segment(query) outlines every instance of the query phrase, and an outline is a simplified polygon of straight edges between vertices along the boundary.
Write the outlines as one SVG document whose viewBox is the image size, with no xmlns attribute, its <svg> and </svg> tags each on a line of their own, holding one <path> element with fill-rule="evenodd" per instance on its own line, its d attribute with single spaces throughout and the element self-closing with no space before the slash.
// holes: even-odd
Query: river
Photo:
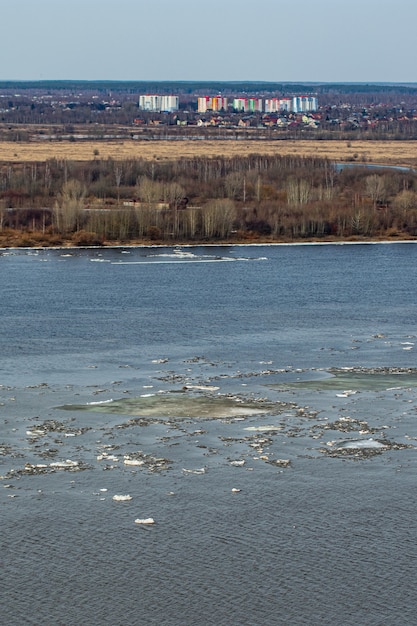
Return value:
<svg viewBox="0 0 417 626">
<path fill-rule="evenodd" d="M 416 621 L 415 581 L 417 428 L 416 310 L 417 250 L 416 243 L 350 244 L 36 250 L 0 250 L 0 464 L 2 623 L 9 625 L 149 624 L 173 626 L 216 625 L 398 625 Z"/>
</svg>

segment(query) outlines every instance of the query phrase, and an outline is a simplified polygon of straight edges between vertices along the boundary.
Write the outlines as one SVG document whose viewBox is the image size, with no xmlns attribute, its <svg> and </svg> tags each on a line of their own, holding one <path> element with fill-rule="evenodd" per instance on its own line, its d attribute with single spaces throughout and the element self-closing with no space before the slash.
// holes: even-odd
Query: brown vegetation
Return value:
<svg viewBox="0 0 417 626">
<path fill-rule="evenodd" d="M 64 141 L 54 142 L 45 140 L 41 142 L 0 142 L 0 162 L 6 163 L 31 162 L 44 162 L 52 158 L 73 161 L 89 161 L 95 158 L 121 160 L 133 159 L 158 160 L 171 160 L 179 158 L 214 157 L 223 156 L 227 157 L 244 156 L 255 154 L 288 156 L 321 157 L 337 162 L 352 161 L 417 166 L 417 141 L 369 141 L 353 140 L 348 142 L 335 140 L 276 140 L 272 141 L 242 140 L 185 140 L 178 141 L 139 141 L 133 140 L 100 142 L 102 141 Z"/>
<path fill-rule="evenodd" d="M 311 157 L 254 154 L 247 156 L 200 157 L 150 160 L 140 157 L 123 160 L 95 158 L 89 161 L 51 159 L 42 163 L 10 163 L 0 166 L 0 246 L 42 246 L 66 244 L 73 245 L 96 245 L 120 243 L 181 243 L 324 240 L 398 237 L 411 239 L 417 237 L 417 175 L 412 171 L 350 167 L 339 171 L 331 160 Z"/>
</svg>

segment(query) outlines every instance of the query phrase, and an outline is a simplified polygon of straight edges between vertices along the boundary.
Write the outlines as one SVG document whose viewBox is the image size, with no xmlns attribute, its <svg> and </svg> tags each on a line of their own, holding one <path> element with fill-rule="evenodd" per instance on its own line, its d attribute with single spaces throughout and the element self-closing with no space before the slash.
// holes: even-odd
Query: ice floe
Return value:
<svg viewBox="0 0 417 626">
<path fill-rule="evenodd" d="M 169 392 L 158 394 L 144 394 L 140 397 L 128 398 L 122 398 L 117 400 L 104 402 L 97 405 L 92 403 L 81 405 L 65 405 L 56 408 L 67 410 L 80 410 L 98 412 L 130 415 L 140 417 L 163 419 L 173 419 L 196 418 L 215 419 L 245 417 L 279 411 L 282 407 L 282 403 L 266 402 L 262 399 L 258 400 L 254 399 L 248 400 L 236 396 L 224 395 L 189 395 L 184 392 Z"/>
<path fill-rule="evenodd" d="M 77 467 L 79 464 L 79 462 L 68 459 L 64 461 L 53 462 L 48 465 L 52 468 L 59 469 L 65 469 Z"/>
<path fill-rule="evenodd" d="M 366 439 L 356 440 L 351 440 L 345 441 L 338 443 L 336 447 L 339 449 L 359 449 L 363 448 L 384 449 L 388 447 L 388 444 L 371 438 Z"/>
</svg>

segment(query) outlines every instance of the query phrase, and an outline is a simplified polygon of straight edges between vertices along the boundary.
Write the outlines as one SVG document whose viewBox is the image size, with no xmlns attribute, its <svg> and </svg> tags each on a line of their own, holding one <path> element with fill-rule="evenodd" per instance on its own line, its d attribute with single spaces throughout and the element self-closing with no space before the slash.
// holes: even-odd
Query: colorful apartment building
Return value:
<svg viewBox="0 0 417 626">
<path fill-rule="evenodd" d="M 235 98 L 233 101 L 233 108 L 235 112 L 263 112 L 263 98 Z"/>
<path fill-rule="evenodd" d="M 203 96 L 198 98 L 198 112 L 203 113 L 210 111 L 217 112 L 222 110 L 226 111 L 228 106 L 228 100 L 226 97 L 218 96 Z"/>
</svg>

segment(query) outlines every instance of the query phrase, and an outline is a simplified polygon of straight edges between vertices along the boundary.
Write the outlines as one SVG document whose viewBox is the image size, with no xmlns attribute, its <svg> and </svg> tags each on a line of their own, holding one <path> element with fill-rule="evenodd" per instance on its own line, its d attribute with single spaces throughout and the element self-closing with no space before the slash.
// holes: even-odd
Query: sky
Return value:
<svg viewBox="0 0 417 626">
<path fill-rule="evenodd" d="M 261 0 L 136 0 L 0 0 L 1 31 L 0 44 L 0 80 L 140 80 L 314 82 L 417 82 L 415 31 L 417 22 L 417 0 Z"/>
</svg>

